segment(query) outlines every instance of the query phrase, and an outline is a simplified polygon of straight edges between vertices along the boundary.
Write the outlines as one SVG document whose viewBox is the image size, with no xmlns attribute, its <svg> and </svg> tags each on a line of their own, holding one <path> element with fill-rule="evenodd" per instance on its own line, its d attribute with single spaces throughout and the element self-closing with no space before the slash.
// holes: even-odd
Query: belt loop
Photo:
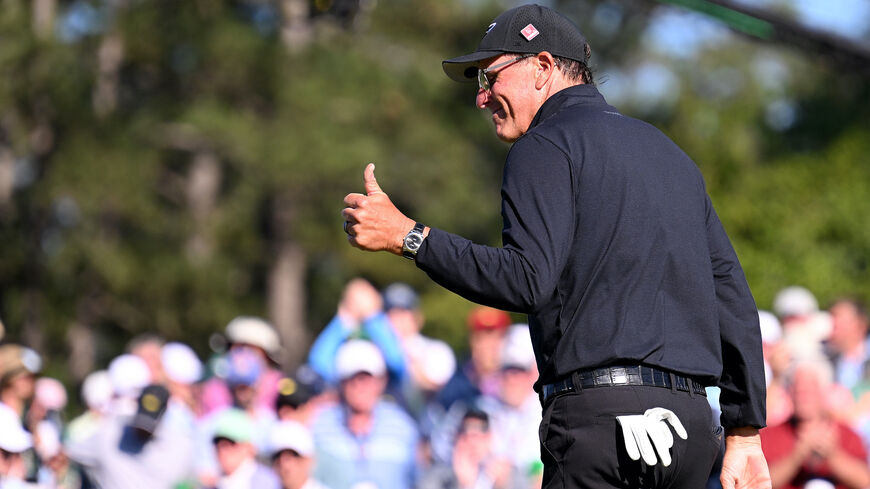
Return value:
<svg viewBox="0 0 870 489">
<path fill-rule="evenodd" d="M 580 393 L 583 389 L 582 385 L 581 376 L 579 370 L 575 370 L 571 375 L 571 380 L 574 386 L 575 393 Z"/>
<path fill-rule="evenodd" d="M 666 372 L 669 377 L 671 385 L 671 389 L 674 394 L 677 390 L 677 387 L 676 378 L 675 374 L 671 372 Z"/>
<path fill-rule="evenodd" d="M 695 396 L 694 387 L 694 383 L 691 378 L 687 377 L 686 376 L 686 380 L 687 388 L 690 398 L 694 398 Z"/>
</svg>

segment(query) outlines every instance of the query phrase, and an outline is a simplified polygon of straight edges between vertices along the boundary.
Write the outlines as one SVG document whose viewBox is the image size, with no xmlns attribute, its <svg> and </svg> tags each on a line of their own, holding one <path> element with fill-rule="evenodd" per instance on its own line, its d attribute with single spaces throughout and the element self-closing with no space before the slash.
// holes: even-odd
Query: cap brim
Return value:
<svg viewBox="0 0 870 489">
<path fill-rule="evenodd" d="M 454 81 L 463 82 L 471 82 L 477 80 L 477 75 L 478 63 L 483 60 L 496 57 L 502 55 L 503 51 L 479 51 L 442 61 L 442 67 L 446 75 Z"/>
</svg>

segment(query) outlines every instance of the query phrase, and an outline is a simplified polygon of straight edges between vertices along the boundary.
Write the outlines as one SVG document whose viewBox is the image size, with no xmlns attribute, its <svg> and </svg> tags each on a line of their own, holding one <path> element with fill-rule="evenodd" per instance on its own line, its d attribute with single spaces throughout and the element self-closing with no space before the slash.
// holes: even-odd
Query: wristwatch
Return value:
<svg viewBox="0 0 870 489">
<path fill-rule="evenodd" d="M 423 232 L 426 226 L 420 223 L 415 223 L 414 228 L 405 236 L 403 244 L 402 255 L 406 258 L 413 260 L 416 257 L 417 253 L 425 238 Z"/>
</svg>

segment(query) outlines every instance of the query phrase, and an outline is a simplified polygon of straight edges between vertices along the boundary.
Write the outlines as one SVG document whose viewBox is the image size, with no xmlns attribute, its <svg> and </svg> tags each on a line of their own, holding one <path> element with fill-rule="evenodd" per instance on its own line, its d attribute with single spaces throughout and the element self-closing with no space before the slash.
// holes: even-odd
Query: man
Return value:
<svg viewBox="0 0 870 489">
<path fill-rule="evenodd" d="M 483 306 L 478 306 L 469 313 L 467 320 L 469 331 L 469 359 L 461 365 L 438 395 L 438 400 L 446 410 L 454 403 L 461 400 L 467 406 L 482 394 L 494 396 L 498 394 L 501 353 L 507 329 L 511 322 L 511 318 L 506 312 Z"/>
<path fill-rule="evenodd" d="M 445 61 L 442 67 L 453 80 L 478 81 L 476 106 L 490 111 L 498 138 L 514 143 L 505 163 L 502 190 L 503 248 L 486 247 L 414 221 L 397 210 L 375 180 L 373 164 L 365 167 L 365 194 L 348 194 L 343 212 L 349 243 L 364 250 L 385 250 L 411 258 L 436 282 L 471 300 L 502 309 L 528 313 L 540 377 L 536 384 L 544 405 L 541 437 L 545 467 L 543 487 L 702 487 L 719 448 L 718 433 L 711 432 L 710 407 L 703 396 L 705 384 L 721 387 L 722 422 L 728 439 L 722 474 L 724 488 L 770 486 L 757 431 L 765 424 L 763 367 L 757 311 L 739 262 L 711 204 L 698 168 L 677 146 L 652 126 L 621 115 L 598 94 L 587 65 L 590 50 L 578 28 L 555 11 L 527 4 L 497 16 L 474 53 Z M 647 426 L 657 434 L 658 458 L 639 435 L 640 447 L 621 432 L 638 433 Z M 674 437 L 665 423 L 670 421 L 680 439 Z"/>
<path fill-rule="evenodd" d="M 327 488 L 311 476 L 314 460 L 314 444 L 312 436 L 307 427 L 295 421 L 283 421 L 276 424 L 270 435 L 270 445 L 272 453 L 272 464 L 275 472 L 280 480 L 282 489 L 325 489 Z"/>
<path fill-rule="evenodd" d="M 832 417 L 830 402 L 830 389 L 833 375 L 831 366 L 824 360 L 802 360 L 794 366 L 790 379 L 790 391 L 794 407 L 794 414 L 791 420 L 762 430 L 761 437 L 763 450 L 768 459 L 774 488 L 795 489 L 804 487 L 807 482 L 817 478 L 827 480 L 838 489 L 852 488 L 856 489 L 870 487 L 870 468 L 867 464 L 867 453 L 860 436 L 847 426 Z"/>
<path fill-rule="evenodd" d="M 356 278 L 349 281 L 345 286 L 334 317 L 318 336 L 314 342 L 309 353 L 308 362 L 315 372 L 332 384 L 338 381 L 335 371 L 335 361 L 336 353 L 342 344 L 350 338 L 362 338 L 370 340 L 380 348 L 385 360 L 392 381 L 398 383 L 406 374 L 404 355 L 398 337 L 392 329 L 383 308 L 383 297 L 373 285 L 364 279 Z"/>
<path fill-rule="evenodd" d="M 495 449 L 498 448 L 490 427 L 489 418 L 485 412 L 471 409 L 464 412 L 452 444 L 450 457 L 448 462 L 437 463 L 426 471 L 418 485 L 419 489 L 460 489 L 464 488 L 487 489 L 522 489 L 530 487 L 524 473 L 512 466 L 508 459 L 498 456 Z"/>
<path fill-rule="evenodd" d="M 419 435 L 413 421 L 408 414 L 393 402 L 381 399 L 387 384 L 385 361 L 378 347 L 365 340 L 353 339 L 343 344 L 338 351 L 335 361 L 335 373 L 339 379 L 340 403 L 324 408 L 316 417 L 311 428 L 317 449 L 316 478 L 333 489 L 346 489 L 375 486 L 381 489 L 411 489 L 416 479 L 416 463 Z"/>
<path fill-rule="evenodd" d="M 23 482 L 26 474 L 25 462 L 22 456 L 23 453 L 32 448 L 32 437 L 23 427 L 19 417 L 16 412 L 0 403 L 0 488 L 33 487 Z"/>
<path fill-rule="evenodd" d="M 866 385 L 870 380 L 870 348 L 868 344 L 868 329 L 870 325 L 866 308 L 859 300 L 844 298 L 835 301 L 829 310 L 831 316 L 833 327 L 826 345 L 826 353 L 834 365 L 836 382 L 854 391 L 866 389 Z"/>
<path fill-rule="evenodd" d="M 41 358 L 36 352 L 29 348 L 15 344 L 0 345 L 0 403 L 13 410 L 20 418 L 24 418 L 27 405 L 32 399 L 35 393 L 36 378 L 41 368 Z"/>
<path fill-rule="evenodd" d="M 86 439 L 69 441 L 66 446 L 67 456 L 84 468 L 89 478 L 100 487 L 107 488 L 123 487 L 133 489 L 140 488 L 144 489 L 173 488 L 178 484 L 188 481 L 193 477 L 193 433 L 166 424 L 165 415 L 170 394 L 162 385 L 153 384 L 144 387 L 136 401 L 136 411 L 131 415 L 116 414 L 102 419 L 99 429 Z"/>
<path fill-rule="evenodd" d="M 244 411 L 234 408 L 228 408 L 217 415 L 215 430 L 213 440 L 217 459 L 221 474 L 215 487 L 219 489 L 276 489 L 280 486 L 277 478 L 271 470 L 256 461 L 257 451 L 254 444 L 255 427 L 250 417 Z"/>
</svg>

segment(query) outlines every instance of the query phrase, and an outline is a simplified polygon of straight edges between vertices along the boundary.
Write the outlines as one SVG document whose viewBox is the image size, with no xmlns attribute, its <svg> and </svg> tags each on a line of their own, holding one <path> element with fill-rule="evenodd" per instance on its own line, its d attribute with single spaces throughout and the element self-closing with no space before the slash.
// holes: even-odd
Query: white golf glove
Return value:
<svg viewBox="0 0 870 489">
<path fill-rule="evenodd" d="M 633 415 L 617 416 L 617 420 L 622 427 L 624 442 L 629 457 L 633 460 L 638 460 L 642 457 L 647 465 L 652 466 L 657 463 L 656 451 L 665 468 L 671 464 L 670 450 L 674 442 L 673 436 L 667 424 L 669 421 L 676 433 L 683 439 L 687 439 L 687 432 L 676 415 L 668 409 L 658 407 L 649 409 L 642 415 Z"/>
</svg>

